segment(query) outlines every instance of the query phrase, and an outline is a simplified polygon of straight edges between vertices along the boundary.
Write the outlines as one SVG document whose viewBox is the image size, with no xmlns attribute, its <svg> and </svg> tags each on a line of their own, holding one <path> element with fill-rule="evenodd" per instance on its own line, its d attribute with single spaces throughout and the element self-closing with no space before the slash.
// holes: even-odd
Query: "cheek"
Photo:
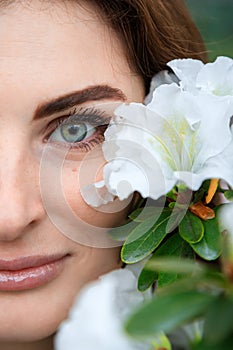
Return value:
<svg viewBox="0 0 233 350">
<path fill-rule="evenodd" d="M 94 209 L 86 204 L 79 189 L 83 186 L 101 180 L 102 176 L 102 169 L 105 162 L 101 153 L 91 159 L 80 160 L 67 159 L 63 162 L 56 162 L 56 157 L 52 153 L 50 162 L 46 160 L 41 183 L 43 188 L 43 201 L 46 212 L 53 225 L 65 236 L 76 242 L 86 246 L 100 248 L 110 248 L 119 246 L 119 242 L 112 240 L 108 233 L 109 229 L 121 225 L 126 219 L 129 208 L 129 201 L 123 202 L 116 200 L 110 205 Z"/>
<path fill-rule="evenodd" d="M 78 217 L 83 221 L 96 227 L 109 228 L 117 226 L 125 221 L 130 205 L 127 201 L 123 203 L 123 202 L 113 208 L 111 204 L 107 206 L 99 208 L 93 208 L 86 204 L 80 192 L 80 187 L 95 182 L 102 180 L 102 165 L 97 168 L 93 166 L 92 170 L 97 169 L 95 172 L 90 169 L 89 173 L 81 174 L 80 176 L 80 167 L 73 167 L 64 171 L 63 176 L 63 192 L 66 198 L 66 202 L 69 207 L 74 213 Z"/>
<path fill-rule="evenodd" d="M 71 162 L 65 162 L 62 171 L 62 183 L 63 191 L 67 199 L 70 204 L 76 203 L 77 199 L 81 197 L 81 193 L 80 192 L 84 187 L 99 181 L 103 180 L 103 169 L 106 163 L 105 159 L 104 159 L 101 147 L 96 147 L 91 151 L 83 155 L 81 160 L 76 160 L 73 158 Z"/>
<path fill-rule="evenodd" d="M 62 185 L 63 193 L 66 199 L 66 203 L 75 214 L 82 220 L 97 227 L 104 227 L 108 228 L 117 226 L 125 220 L 129 209 L 129 201 L 121 202 L 118 201 L 119 205 L 110 205 L 99 208 L 93 208 L 87 205 L 82 196 L 80 190 L 87 185 L 100 181 L 103 177 L 103 168 L 106 162 L 102 154 L 101 148 L 95 148 L 93 151 L 88 153 L 82 160 L 83 161 L 69 163 L 63 167 L 62 178 Z"/>
</svg>

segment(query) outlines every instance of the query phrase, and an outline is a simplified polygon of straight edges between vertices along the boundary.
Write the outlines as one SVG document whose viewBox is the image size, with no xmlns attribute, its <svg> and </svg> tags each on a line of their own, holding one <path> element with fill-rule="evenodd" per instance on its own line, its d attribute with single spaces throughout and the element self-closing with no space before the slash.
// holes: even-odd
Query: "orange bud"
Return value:
<svg viewBox="0 0 233 350">
<path fill-rule="evenodd" d="M 213 218 L 215 217 L 215 213 L 213 209 L 209 208 L 209 207 L 204 205 L 203 202 L 199 202 L 190 206 L 189 209 L 191 212 L 200 218 L 204 220 L 214 219 Z"/>
</svg>

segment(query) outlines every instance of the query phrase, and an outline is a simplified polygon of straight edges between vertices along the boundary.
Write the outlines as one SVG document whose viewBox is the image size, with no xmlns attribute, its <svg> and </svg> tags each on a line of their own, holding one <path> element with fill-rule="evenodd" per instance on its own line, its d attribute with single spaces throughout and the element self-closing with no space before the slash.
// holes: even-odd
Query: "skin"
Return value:
<svg viewBox="0 0 233 350">
<path fill-rule="evenodd" d="M 45 255 L 60 253 L 69 255 L 65 262 L 64 268 L 58 277 L 42 286 L 30 290 L 16 291 L 0 291 L 0 350 L 23 350 L 53 349 L 52 338 L 61 321 L 65 319 L 75 296 L 82 286 L 106 272 L 120 266 L 119 257 L 119 248 L 98 248 L 83 245 L 70 239 L 59 230 L 50 219 L 42 201 L 39 183 L 39 169 L 42 152 L 45 146 L 45 130 L 50 121 L 65 113 L 60 113 L 38 120 L 33 120 L 33 116 L 38 105 L 63 95 L 95 85 L 107 84 L 112 87 L 121 89 L 128 101 L 142 101 L 144 97 L 143 81 L 129 68 L 122 45 L 115 34 L 107 27 L 96 13 L 95 8 L 85 4 L 85 9 L 77 4 L 53 2 L 43 3 L 39 1 L 31 1 L 29 5 L 23 5 L 18 2 L 1 11 L 0 18 L 0 160 L 0 184 L 1 188 L 0 215 L 0 258 L 9 260 L 24 256 Z M 68 153 L 73 155 L 65 162 L 62 175 L 62 184 L 67 204 L 79 218 L 96 226 L 111 227 L 122 221 L 126 214 L 126 209 L 112 215 L 99 212 L 87 205 L 81 197 L 77 176 L 81 162 L 76 160 L 75 153 Z M 101 178 L 101 171 L 96 177 Z"/>
</svg>

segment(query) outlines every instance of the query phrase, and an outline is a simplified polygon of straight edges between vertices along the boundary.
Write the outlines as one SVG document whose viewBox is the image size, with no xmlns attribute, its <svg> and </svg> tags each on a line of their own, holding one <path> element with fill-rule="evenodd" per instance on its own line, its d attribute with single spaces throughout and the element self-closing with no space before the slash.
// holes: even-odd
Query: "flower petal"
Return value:
<svg viewBox="0 0 233 350">
<path fill-rule="evenodd" d="M 70 313 L 69 319 L 63 322 L 59 330 L 55 339 L 55 350 L 71 350 L 75 349 L 90 350 L 96 349 L 97 350 L 149 350 L 149 344 L 134 341 L 126 335 L 123 329 L 123 322 L 134 307 L 143 302 L 145 298 L 149 296 L 149 293 L 145 294 L 141 293 L 137 290 L 137 279 L 132 272 L 127 269 L 121 269 L 109 273 L 103 276 L 97 281 L 84 288 L 78 296 Z"/>
<path fill-rule="evenodd" d="M 219 57 L 212 63 L 206 63 L 200 71 L 197 76 L 196 84 L 199 89 L 200 87 L 203 91 L 211 93 L 217 96 L 233 96 L 233 59 L 226 57 Z"/>
<path fill-rule="evenodd" d="M 185 60 L 174 60 L 168 63 L 180 80 L 180 86 L 170 80 L 170 76 L 164 72 L 155 77 L 154 83 L 156 87 L 151 101 L 147 106 L 137 103 L 119 106 L 115 112 L 115 116 L 105 134 L 105 141 L 103 145 L 104 157 L 108 163 L 104 168 L 104 186 L 100 189 L 105 192 L 101 200 L 112 200 L 113 196 L 118 196 L 122 201 L 135 191 L 138 191 L 142 196 L 157 199 L 171 190 L 174 185 L 183 182 L 191 189 L 197 190 L 205 179 L 220 178 L 232 185 L 232 144 L 233 136 L 230 126 L 233 113 L 233 96 L 217 96 L 211 86 L 212 77 L 215 84 L 219 80 L 223 85 L 228 81 L 232 84 L 232 59 L 218 58 L 215 63 L 204 65 L 201 61 L 189 59 Z M 223 170 L 223 165 L 227 158 L 228 163 Z M 214 67 L 217 67 L 215 74 L 213 74 Z M 218 77 L 223 73 L 222 80 Z"/>
<path fill-rule="evenodd" d="M 167 63 L 168 66 L 172 69 L 175 74 L 180 80 L 180 84 L 182 88 L 195 92 L 196 89 L 195 84 L 197 76 L 200 70 L 203 68 L 204 64 L 200 60 L 190 59 L 176 59 Z"/>
<path fill-rule="evenodd" d="M 93 206 L 93 207 L 97 207 L 107 204 L 114 201 L 114 195 L 108 191 L 107 187 L 105 185 L 104 180 L 93 184 L 90 184 L 80 189 L 83 198 L 87 204 Z"/>
<path fill-rule="evenodd" d="M 155 75 L 152 79 L 151 81 L 149 94 L 146 97 L 144 101 L 145 105 L 149 104 L 151 101 L 153 97 L 153 92 L 154 94 L 155 89 L 161 85 L 166 84 L 176 83 L 177 85 L 179 82 L 179 80 L 176 75 L 171 72 L 167 71 L 168 70 L 163 70 Z"/>
</svg>

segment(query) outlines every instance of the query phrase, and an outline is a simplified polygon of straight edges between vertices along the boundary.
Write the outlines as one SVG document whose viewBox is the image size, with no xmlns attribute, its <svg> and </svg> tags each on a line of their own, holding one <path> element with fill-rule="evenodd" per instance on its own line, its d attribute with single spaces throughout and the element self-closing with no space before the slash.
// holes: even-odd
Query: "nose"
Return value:
<svg viewBox="0 0 233 350">
<path fill-rule="evenodd" d="M 28 151 L 16 146 L 6 150 L 1 150 L 0 157 L 0 241 L 12 241 L 18 239 L 26 232 L 28 232 L 28 228 L 40 220 L 44 216 L 44 211 L 39 191 L 39 175 L 38 177 L 39 168 L 35 161 Z"/>
</svg>

